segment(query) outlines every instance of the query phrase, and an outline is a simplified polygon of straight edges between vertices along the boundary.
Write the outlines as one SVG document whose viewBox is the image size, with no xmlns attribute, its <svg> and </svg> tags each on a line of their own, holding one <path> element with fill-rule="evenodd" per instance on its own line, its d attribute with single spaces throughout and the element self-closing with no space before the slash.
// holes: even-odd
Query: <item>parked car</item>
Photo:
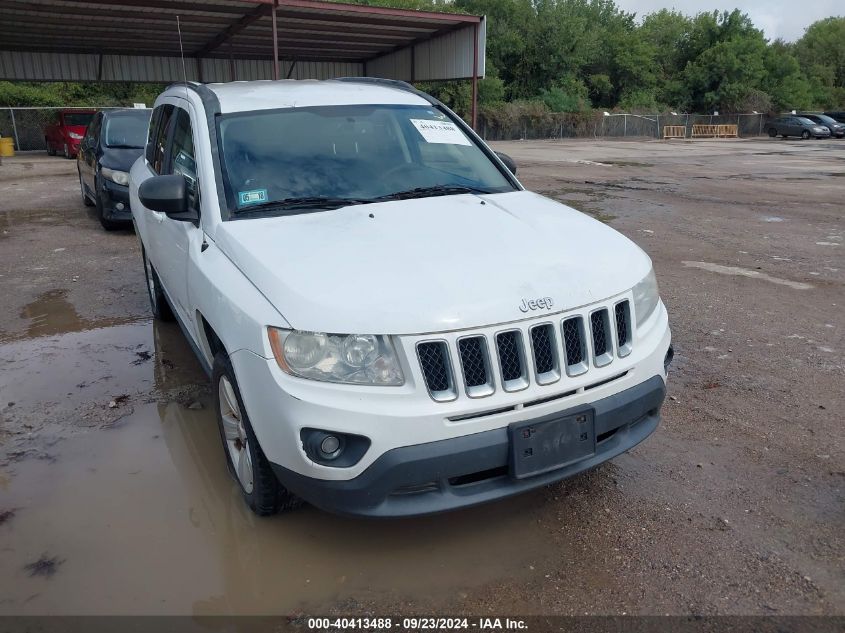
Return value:
<svg viewBox="0 0 845 633">
<path fill-rule="evenodd" d="M 835 136 L 837 138 L 845 137 L 845 123 L 840 123 L 831 117 L 823 114 L 801 114 L 800 116 L 809 120 L 819 125 L 826 127 L 829 131 L 831 136 Z"/>
<path fill-rule="evenodd" d="M 172 85 L 155 102 L 145 154 L 130 171 L 130 198 L 153 315 L 178 320 L 213 384 L 216 414 L 227 463 L 250 508 L 261 516 L 294 506 L 300 498 L 331 512 L 375 516 L 427 514 L 490 501 L 553 483 L 593 467 L 637 445 L 657 428 L 672 351 L 670 330 L 651 261 L 637 245 L 608 226 L 558 202 L 523 189 L 508 158 L 494 153 L 461 119 L 435 99 L 400 81 L 353 79 Z"/>
<path fill-rule="evenodd" d="M 799 136 L 805 139 L 812 137 L 819 138 L 826 138 L 830 136 L 830 131 L 828 128 L 802 116 L 792 115 L 794 116 L 786 116 L 775 119 L 767 124 L 768 135 L 773 138 L 779 135 L 786 139 L 789 136 Z"/>
<path fill-rule="evenodd" d="M 76 110 L 64 109 L 57 112 L 52 122 L 44 128 L 45 143 L 49 155 L 54 156 L 60 151 L 65 158 L 74 158 L 77 154 L 80 143 L 84 136 L 88 125 L 94 116 L 96 110 Z"/>
<path fill-rule="evenodd" d="M 151 113 L 151 109 L 121 109 L 95 113 L 80 146 L 77 157 L 77 164 L 82 200 L 86 206 L 96 206 L 98 219 L 106 230 L 131 227 L 132 217 L 129 205 L 129 171 L 132 165 L 144 152 Z"/>
<path fill-rule="evenodd" d="M 825 115 L 841 123 L 845 123 L 845 111 L 827 111 L 829 112 L 824 112 L 824 116 Z"/>
</svg>

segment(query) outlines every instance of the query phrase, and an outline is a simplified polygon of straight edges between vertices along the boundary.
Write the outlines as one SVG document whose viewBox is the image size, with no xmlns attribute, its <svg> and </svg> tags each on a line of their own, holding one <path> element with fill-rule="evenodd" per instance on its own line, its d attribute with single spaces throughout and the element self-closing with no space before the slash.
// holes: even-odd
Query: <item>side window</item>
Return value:
<svg viewBox="0 0 845 633">
<path fill-rule="evenodd" d="M 189 198 L 188 205 L 189 209 L 196 211 L 199 209 L 199 193 L 191 123 L 189 112 L 178 107 L 175 111 L 176 117 L 170 149 L 167 169 L 166 173 L 183 175 L 186 180 Z"/>
<path fill-rule="evenodd" d="M 163 106 L 158 106 L 152 111 L 145 151 L 145 157 L 148 163 L 152 166 L 154 156 L 155 144 L 155 140 Z"/>
<path fill-rule="evenodd" d="M 83 139 L 82 144 L 83 147 L 88 148 L 96 146 L 102 121 L 103 115 L 102 113 L 97 113 L 94 117 L 91 123 L 87 128 L 86 133 Z"/>
<path fill-rule="evenodd" d="M 162 106 L 162 111 L 153 144 L 153 158 L 150 165 L 157 174 L 164 174 L 165 163 L 167 143 L 167 137 L 171 121 L 175 108 L 173 105 L 166 104 Z"/>
</svg>

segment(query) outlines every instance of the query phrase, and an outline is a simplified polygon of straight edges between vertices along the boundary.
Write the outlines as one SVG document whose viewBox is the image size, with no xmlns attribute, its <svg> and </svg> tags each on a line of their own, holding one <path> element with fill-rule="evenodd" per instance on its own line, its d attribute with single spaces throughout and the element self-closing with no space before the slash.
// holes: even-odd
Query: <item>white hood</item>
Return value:
<svg viewBox="0 0 845 633">
<path fill-rule="evenodd" d="M 239 220 L 222 223 L 216 232 L 217 245 L 256 286 L 295 329 L 335 333 L 408 334 L 455 330 L 507 322 L 590 304 L 630 289 L 648 273 L 651 263 L 642 250 L 615 230 L 573 209 L 533 193 L 524 191 L 483 196 L 465 195 L 395 201 L 285 217 Z M 519 306 L 527 301 L 550 297 L 553 307 L 524 313 Z"/>
</svg>

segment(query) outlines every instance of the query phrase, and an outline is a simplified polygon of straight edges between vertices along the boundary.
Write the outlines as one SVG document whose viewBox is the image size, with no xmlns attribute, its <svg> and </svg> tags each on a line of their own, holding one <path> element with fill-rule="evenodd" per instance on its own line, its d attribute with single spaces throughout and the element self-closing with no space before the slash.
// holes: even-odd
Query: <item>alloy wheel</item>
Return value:
<svg viewBox="0 0 845 633">
<path fill-rule="evenodd" d="M 218 395 L 220 407 L 220 412 L 226 446 L 236 476 L 245 493 L 250 494 L 253 489 L 253 474 L 252 459 L 249 448 L 247 435 L 237 398 L 230 380 L 225 376 L 221 376 L 218 385 Z"/>
</svg>

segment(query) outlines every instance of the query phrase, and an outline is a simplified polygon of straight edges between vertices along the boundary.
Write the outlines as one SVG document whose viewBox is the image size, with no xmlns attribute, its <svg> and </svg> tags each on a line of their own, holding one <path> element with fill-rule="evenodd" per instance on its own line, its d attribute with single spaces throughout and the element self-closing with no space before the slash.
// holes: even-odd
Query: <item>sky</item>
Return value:
<svg viewBox="0 0 845 633">
<path fill-rule="evenodd" d="M 736 8 L 749 15 L 756 27 L 763 30 L 767 38 L 774 41 L 777 37 L 791 42 L 799 39 L 810 24 L 822 18 L 845 15 L 845 6 L 841 0 L 740 0 L 704 0 L 616 0 L 617 6 L 628 12 L 635 12 L 640 19 L 645 14 L 665 8 L 674 9 L 686 14 L 693 15 L 703 11 L 730 10 Z"/>
</svg>

